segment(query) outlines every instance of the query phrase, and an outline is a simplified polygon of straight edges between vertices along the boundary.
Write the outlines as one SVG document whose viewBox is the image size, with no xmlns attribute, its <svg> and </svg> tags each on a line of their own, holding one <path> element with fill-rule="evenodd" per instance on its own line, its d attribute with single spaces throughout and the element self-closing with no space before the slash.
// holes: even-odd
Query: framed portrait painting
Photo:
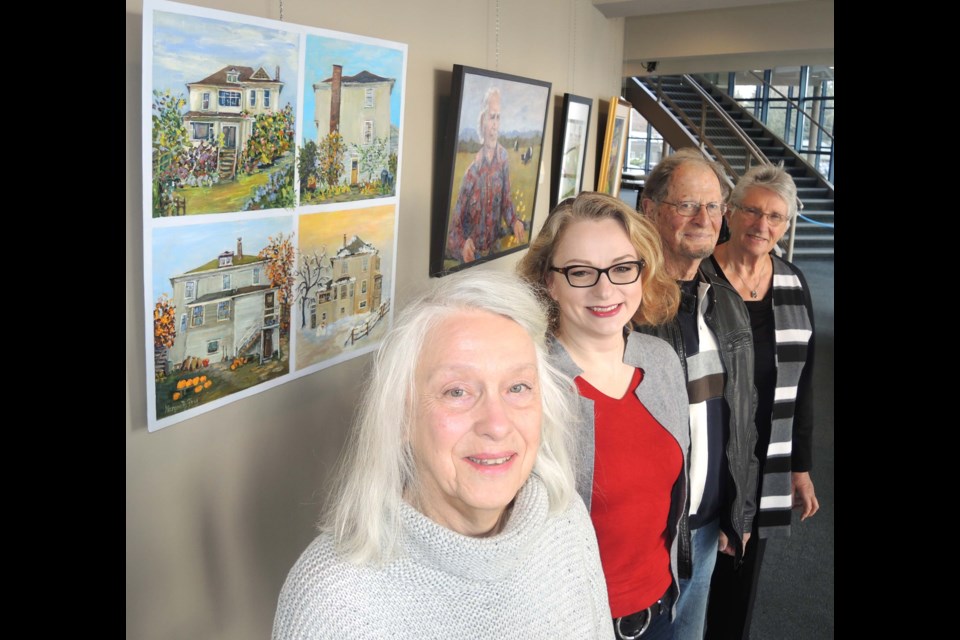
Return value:
<svg viewBox="0 0 960 640">
<path fill-rule="evenodd" d="M 449 112 L 441 154 L 432 230 L 430 275 L 441 276 L 521 250 L 529 245 L 543 145 L 551 83 L 477 68 L 454 65 Z"/>
<path fill-rule="evenodd" d="M 615 196 L 619 195 L 623 164 L 629 123 L 630 111 L 632 106 L 628 101 L 614 96 L 610 101 L 607 117 L 604 143 L 601 158 L 601 167 L 598 176 L 597 191 Z"/>
<path fill-rule="evenodd" d="M 575 196 L 581 191 L 586 155 L 586 150 L 593 99 L 566 93 L 563 100 L 563 108 L 561 122 L 561 131 L 555 157 L 553 187 L 550 204 L 551 209 L 559 202 L 569 197 Z"/>
</svg>

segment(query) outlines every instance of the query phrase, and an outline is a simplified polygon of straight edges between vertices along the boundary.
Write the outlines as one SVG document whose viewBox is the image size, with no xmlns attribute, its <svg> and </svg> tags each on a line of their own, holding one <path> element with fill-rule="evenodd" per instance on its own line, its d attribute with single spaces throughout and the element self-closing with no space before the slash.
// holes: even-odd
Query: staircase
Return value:
<svg viewBox="0 0 960 640">
<path fill-rule="evenodd" d="M 702 147 L 705 153 L 722 164 L 733 182 L 750 167 L 765 160 L 775 165 L 783 161 L 784 168 L 794 179 L 802 206 L 793 241 L 793 257 L 832 259 L 834 254 L 834 187 L 802 156 L 787 145 L 724 92 L 703 79 L 689 76 L 661 76 L 628 79 L 626 97 L 673 148 Z"/>
<path fill-rule="evenodd" d="M 235 148 L 230 149 L 226 148 L 221 148 L 219 153 L 218 162 L 218 170 L 221 181 L 231 180 L 235 177 L 236 171 L 236 160 L 237 152 Z"/>
<path fill-rule="evenodd" d="M 240 347 L 236 349 L 234 356 L 240 356 L 259 347 L 259 340 L 261 336 L 262 328 L 262 323 L 258 322 L 248 327 L 244 336 L 239 342 Z M 259 348 L 255 351 L 259 354 Z"/>
</svg>

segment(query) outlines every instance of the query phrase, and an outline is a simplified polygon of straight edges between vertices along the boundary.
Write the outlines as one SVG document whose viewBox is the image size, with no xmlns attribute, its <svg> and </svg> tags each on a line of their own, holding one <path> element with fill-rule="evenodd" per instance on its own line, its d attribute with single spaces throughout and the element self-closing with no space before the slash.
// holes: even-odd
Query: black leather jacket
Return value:
<svg viewBox="0 0 960 640">
<path fill-rule="evenodd" d="M 749 315 L 738 293 L 716 274 L 710 260 L 704 260 L 698 271 L 699 277 L 711 285 L 707 295 L 708 304 L 704 314 L 705 321 L 716 337 L 726 376 L 724 396 L 729 409 L 730 422 L 729 435 L 726 448 L 730 485 L 724 493 L 729 508 L 721 510 L 720 527 L 735 546 L 737 567 L 742 561 L 742 540 L 745 533 L 750 533 L 757 508 L 756 499 L 758 482 L 759 464 L 754 451 L 757 439 L 755 420 L 757 396 L 754 380 L 754 349 Z M 687 374 L 686 356 L 678 319 L 655 327 L 637 326 L 637 331 L 663 338 L 674 347 Z M 680 521 L 678 571 L 681 578 L 689 578 L 692 571 L 692 558 L 688 515 Z"/>
</svg>

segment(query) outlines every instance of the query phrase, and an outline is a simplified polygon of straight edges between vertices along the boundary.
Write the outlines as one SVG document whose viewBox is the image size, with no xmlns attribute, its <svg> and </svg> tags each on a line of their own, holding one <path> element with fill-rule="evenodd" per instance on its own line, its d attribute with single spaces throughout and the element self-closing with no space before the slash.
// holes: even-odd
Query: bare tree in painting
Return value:
<svg viewBox="0 0 960 640">
<path fill-rule="evenodd" d="M 299 266 L 294 275 L 298 278 L 296 288 L 297 298 L 299 302 L 301 311 L 301 328 L 306 327 L 306 311 L 311 297 L 311 293 L 320 283 L 324 276 L 330 277 L 332 271 L 331 267 L 322 265 L 328 259 L 325 245 L 318 256 L 315 250 L 312 255 L 305 255 L 301 254 Z"/>
</svg>

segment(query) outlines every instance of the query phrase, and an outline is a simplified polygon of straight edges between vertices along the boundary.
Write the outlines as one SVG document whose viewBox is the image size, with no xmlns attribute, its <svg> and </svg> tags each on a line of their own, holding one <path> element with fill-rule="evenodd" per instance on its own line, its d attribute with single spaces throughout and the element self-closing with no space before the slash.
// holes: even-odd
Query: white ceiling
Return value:
<svg viewBox="0 0 960 640">
<path fill-rule="evenodd" d="M 731 71 L 805 65 L 834 65 L 834 0 L 592 0 L 594 7 L 607 18 L 624 20 L 623 76 L 649 75 L 645 67 L 657 61 L 656 74 L 666 75 L 684 73 Z"/>
<path fill-rule="evenodd" d="M 629 17 L 719 9 L 793 2 L 798 0 L 593 0 L 594 6 L 606 17 Z"/>
</svg>

